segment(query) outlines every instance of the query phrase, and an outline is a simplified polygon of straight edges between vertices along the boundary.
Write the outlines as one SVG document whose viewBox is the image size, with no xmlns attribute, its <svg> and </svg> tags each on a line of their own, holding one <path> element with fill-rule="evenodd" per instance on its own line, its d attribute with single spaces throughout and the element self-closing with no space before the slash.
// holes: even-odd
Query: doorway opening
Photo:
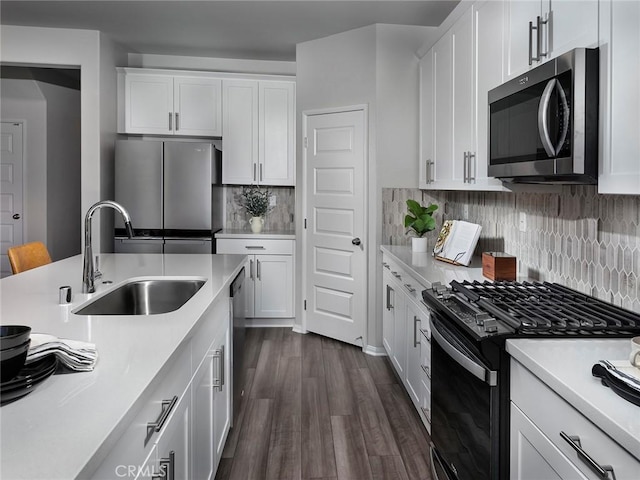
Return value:
<svg viewBox="0 0 640 480">
<path fill-rule="evenodd" d="M 22 124 L 22 202 L 4 202 L 0 207 L 2 211 L 2 232 L 7 231 L 5 217 L 9 216 L 14 223 L 12 229 L 21 231 L 21 243 L 39 240 L 45 243 L 54 261 L 81 253 L 81 147 L 80 68 L 50 68 L 38 66 L 22 66 L 0 65 L 0 118 L 4 124 Z M 10 273 L 5 250 L 11 246 L 11 239 L 3 235 L 1 245 L 2 277 Z M 0 178 L 0 190 L 8 189 L 7 178 Z M 8 171 L 2 159 L 2 173 Z M 20 210 L 7 213 L 16 208 Z"/>
</svg>

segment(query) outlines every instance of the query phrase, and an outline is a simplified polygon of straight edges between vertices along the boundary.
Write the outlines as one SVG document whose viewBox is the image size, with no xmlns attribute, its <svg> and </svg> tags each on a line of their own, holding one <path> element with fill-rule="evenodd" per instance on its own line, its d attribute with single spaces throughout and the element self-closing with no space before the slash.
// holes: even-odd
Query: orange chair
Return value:
<svg viewBox="0 0 640 480">
<path fill-rule="evenodd" d="M 14 274 L 22 272 L 44 265 L 51 263 L 52 261 L 46 246 L 41 241 L 36 241 L 13 247 L 8 248 L 7 252 L 12 270 Z"/>
</svg>

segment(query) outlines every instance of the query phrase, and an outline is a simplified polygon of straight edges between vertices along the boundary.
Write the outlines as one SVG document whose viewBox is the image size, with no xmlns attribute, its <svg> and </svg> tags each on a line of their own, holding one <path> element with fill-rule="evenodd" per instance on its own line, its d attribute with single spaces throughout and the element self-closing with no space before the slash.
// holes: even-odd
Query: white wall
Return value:
<svg viewBox="0 0 640 480">
<path fill-rule="evenodd" d="M 81 210 L 84 214 L 92 204 L 105 198 L 102 190 L 109 180 L 101 178 L 107 168 L 103 169 L 103 162 L 112 162 L 112 159 L 102 157 L 107 150 L 102 144 L 102 137 L 108 143 L 116 129 L 115 118 L 116 103 L 114 94 L 116 77 L 115 71 L 116 61 L 126 61 L 126 54 L 97 31 L 3 25 L 0 31 L 0 57 L 5 64 L 40 66 L 54 66 L 81 67 Z M 101 232 L 100 223 L 94 222 L 94 248 L 99 251 L 101 244 L 112 235 L 110 231 Z"/>
<path fill-rule="evenodd" d="M 296 53 L 297 69 L 296 101 L 297 115 L 297 182 L 299 193 L 296 208 L 298 238 L 303 238 L 302 222 L 303 218 L 302 203 L 304 185 L 302 159 L 302 112 L 309 110 L 368 104 L 368 135 L 369 141 L 367 181 L 368 221 L 368 316 L 369 320 L 365 340 L 368 346 L 381 347 L 381 314 L 378 310 L 377 294 L 380 290 L 378 277 L 381 228 L 381 198 L 382 186 L 396 186 L 417 185 L 418 159 L 418 61 L 414 54 L 423 42 L 427 28 L 385 25 L 372 25 L 321 39 L 298 44 Z M 302 285 L 302 242 L 297 242 L 296 283 Z M 297 307 L 298 312 L 303 312 L 301 302 Z"/>
<path fill-rule="evenodd" d="M 23 134 L 25 142 L 23 154 L 24 169 L 23 174 L 24 183 L 23 192 L 23 217 L 25 221 L 23 227 L 23 242 L 35 241 L 39 240 L 47 243 L 46 214 L 46 163 L 47 157 L 46 102 L 36 82 L 32 80 L 2 79 L 0 83 L 0 116 L 3 121 L 23 121 Z"/>
</svg>

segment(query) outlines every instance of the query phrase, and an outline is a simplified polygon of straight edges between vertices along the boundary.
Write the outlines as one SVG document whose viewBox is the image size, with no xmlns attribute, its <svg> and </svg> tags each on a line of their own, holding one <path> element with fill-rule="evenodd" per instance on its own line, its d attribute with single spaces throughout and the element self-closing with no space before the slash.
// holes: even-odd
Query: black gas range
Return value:
<svg viewBox="0 0 640 480">
<path fill-rule="evenodd" d="M 640 335 L 640 315 L 555 283 L 543 282 L 461 282 L 453 281 L 448 286 L 435 283 L 421 294 L 431 311 L 432 355 L 431 401 L 432 427 L 432 466 L 434 479 L 480 480 L 485 479 L 507 479 L 509 470 L 509 356 L 504 347 L 508 338 L 578 338 L 582 339 L 628 337 Z"/>
</svg>

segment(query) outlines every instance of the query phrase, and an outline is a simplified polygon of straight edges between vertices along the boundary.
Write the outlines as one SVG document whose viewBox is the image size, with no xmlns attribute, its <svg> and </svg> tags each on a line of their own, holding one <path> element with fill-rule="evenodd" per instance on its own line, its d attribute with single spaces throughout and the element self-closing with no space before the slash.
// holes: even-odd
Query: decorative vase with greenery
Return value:
<svg viewBox="0 0 640 480">
<path fill-rule="evenodd" d="M 254 185 L 250 187 L 245 187 L 240 195 L 239 203 L 247 212 L 252 217 L 249 221 L 252 232 L 256 233 L 260 233 L 264 224 L 264 217 L 270 210 L 270 198 L 271 194 L 268 189 L 262 190 Z"/>
<path fill-rule="evenodd" d="M 411 230 L 416 234 L 412 239 L 412 250 L 415 252 L 427 252 L 427 239 L 423 236 L 428 232 L 434 230 L 436 226 L 436 222 L 432 215 L 437 210 L 438 206 L 434 204 L 424 207 L 414 200 L 408 199 L 406 202 L 409 213 L 405 216 L 404 225 L 408 234 Z"/>
</svg>

